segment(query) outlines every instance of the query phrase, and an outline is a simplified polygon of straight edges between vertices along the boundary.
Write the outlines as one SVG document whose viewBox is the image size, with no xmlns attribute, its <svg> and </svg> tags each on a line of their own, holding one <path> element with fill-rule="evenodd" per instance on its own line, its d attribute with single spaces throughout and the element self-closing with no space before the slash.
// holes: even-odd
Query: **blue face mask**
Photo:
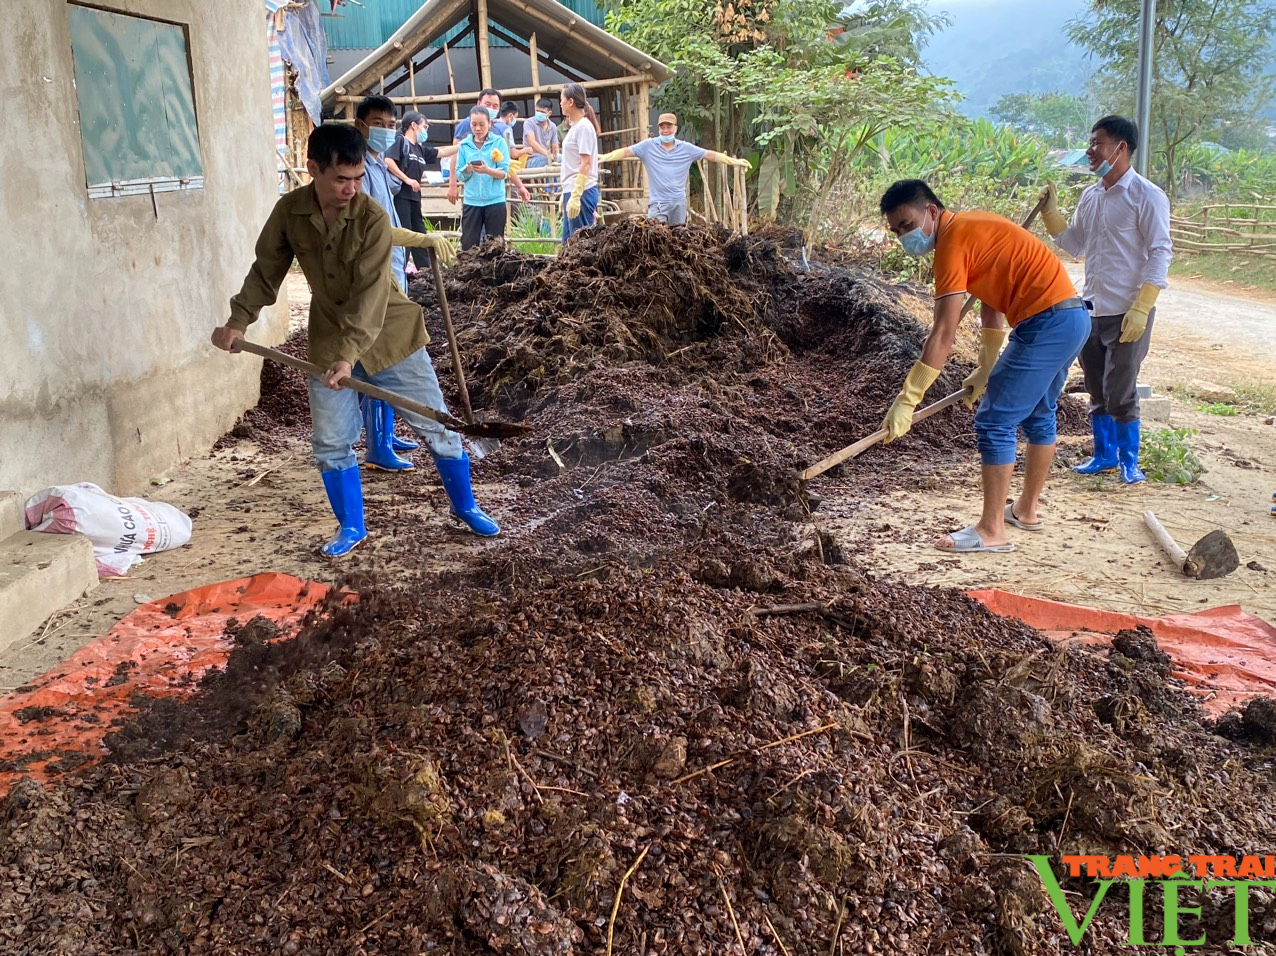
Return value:
<svg viewBox="0 0 1276 956">
<path fill-rule="evenodd" d="M 396 135 L 394 130 L 380 127 L 371 127 L 368 132 L 367 143 L 374 153 L 384 154 L 394 143 Z"/>
<path fill-rule="evenodd" d="M 1108 160 L 1104 160 L 1095 170 L 1091 171 L 1091 174 L 1098 178 L 1102 178 L 1109 174 L 1113 168 L 1112 163 Z M 1116 150 L 1119 151 L 1119 145 Z"/>
<path fill-rule="evenodd" d="M 537 112 L 535 115 L 534 120 L 537 124 L 543 125 L 549 121 L 549 115 L 544 113 Z"/>
<path fill-rule="evenodd" d="M 938 223 L 930 235 L 924 233 L 922 225 L 900 236 L 899 241 L 907 254 L 920 257 L 930 252 L 934 249 Z"/>
<path fill-rule="evenodd" d="M 498 109 L 491 108 L 487 108 L 487 112 L 490 119 L 494 121 L 498 119 Z"/>
<path fill-rule="evenodd" d="M 675 142 L 675 134 L 662 134 L 658 136 L 660 143 L 667 144 Z"/>
</svg>

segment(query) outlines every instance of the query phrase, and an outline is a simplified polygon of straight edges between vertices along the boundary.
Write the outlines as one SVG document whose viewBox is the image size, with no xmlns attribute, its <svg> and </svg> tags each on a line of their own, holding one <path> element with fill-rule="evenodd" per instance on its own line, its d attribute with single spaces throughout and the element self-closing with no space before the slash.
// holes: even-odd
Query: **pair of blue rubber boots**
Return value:
<svg viewBox="0 0 1276 956">
<path fill-rule="evenodd" d="M 354 467 L 321 473 L 331 507 L 339 523 L 339 531 L 320 551 L 326 557 L 339 557 L 347 554 L 366 538 L 360 468 Z M 391 471 L 414 470 L 413 462 L 398 456 L 396 452 L 419 448 L 418 444 L 396 438 L 393 432 L 393 408 L 378 400 L 364 400 L 362 405 L 365 433 L 365 462 L 371 467 Z M 451 513 L 476 534 L 486 537 L 497 536 L 500 531 L 499 525 L 478 506 L 473 496 L 469 456 L 463 452 L 458 459 L 434 458 L 440 477 L 451 506 Z"/>
<path fill-rule="evenodd" d="M 1089 475 L 1119 470 L 1121 479 L 1126 484 L 1145 482 L 1147 476 L 1139 469 L 1138 462 L 1141 439 L 1141 423 L 1139 419 L 1128 422 L 1117 422 L 1111 415 L 1096 415 L 1091 418 L 1094 443 L 1094 455 L 1088 460 L 1072 469 L 1078 474 Z"/>
</svg>

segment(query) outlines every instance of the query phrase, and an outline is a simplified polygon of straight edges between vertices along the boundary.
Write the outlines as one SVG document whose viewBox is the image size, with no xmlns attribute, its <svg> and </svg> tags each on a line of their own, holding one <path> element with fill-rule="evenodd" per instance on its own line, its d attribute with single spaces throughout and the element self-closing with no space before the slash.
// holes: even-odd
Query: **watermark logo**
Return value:
<svg viewBox="0 0 1276 956">
<path fill-rule="evenodd" d="M 1209 855 L 1171 856 L 1063 856 L 1061 860 L 1070 877 L 1090 877 L 1098 884 L 1096 893 L 1080 922 L 1069 905 L 1047 855 L 1031 855 L 1026 858 L 1033 863 L 1073 945 L 1079 947 L 1112 886 L 1120 882 L 1129 892 L 1129 934 L 1125 944 L 1175 946 L 1176 956 L 1184 956 L 1187 947 L 1205 945 L 1208 941 L 1204 933 L 1196 938 L 1182 938 L 1180 917 L 1201 918 L 1202 907 L 1185 905 L 1179 891 L 1190 888 L 1202 893 L 1218 890 L 1233 894 L 1235 927 L 1229 944 L 1235 946 L 1252 945 L 1249 923 L 1249 890 L 1260 886 L 1276 891 L 1276 856 L 1245 856 L 1241 858 Z M 1144 916 L 1145 904 L 1152 893 L 1162 898 L 1163 939 L 1147 939 Z"/>
</svg>

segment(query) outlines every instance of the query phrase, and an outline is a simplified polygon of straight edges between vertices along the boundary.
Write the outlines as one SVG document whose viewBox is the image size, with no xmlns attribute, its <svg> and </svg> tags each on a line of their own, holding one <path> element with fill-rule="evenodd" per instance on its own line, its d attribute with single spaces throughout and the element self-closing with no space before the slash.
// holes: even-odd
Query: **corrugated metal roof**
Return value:
<svg viewBox="0 0 1276 956">
<path fill-rule="evenodd" d="M 667 66 L 609 33 L 555 0 L 488 0 L 489 20 L 500 24 L 515 36 L 527 37 L 536 32 L 539 51 L 594 78 L 605 79 L 627 75 L 646 75 L 654 85 L 672 76 Z M 333 107 L 337 96 L 348 91 L 360 94 L 371 88 L 374 78 L 388 76 L 419 51 L 433 44 L 465 22 L 471 11 L 470 0 L 427 0 L 371 54 L 330 84 L 323 92 L 324 107 Z"/>
<path fill-rule="evenodd" d="M 337 8 L 336 15 L 323 17 L 329 49 L 336 50 L 374 49 L 380 46 L 424 5 L 422 0 L 360 0 L 362 6 L 343 4 Z M 605 13 L 594 0 L 559 0 L 563 5 L 577 15 L 601 27 L 605 18 Z M 457 28 L 440 38 L 439 43 L 450 42 L 462 28 Z M 455 47 L 473 47 L 474 39 L 472 35 L 462 39 Z M 509 45 L 494 35 L 489 42 L 495 48 Z"/>
</svg>

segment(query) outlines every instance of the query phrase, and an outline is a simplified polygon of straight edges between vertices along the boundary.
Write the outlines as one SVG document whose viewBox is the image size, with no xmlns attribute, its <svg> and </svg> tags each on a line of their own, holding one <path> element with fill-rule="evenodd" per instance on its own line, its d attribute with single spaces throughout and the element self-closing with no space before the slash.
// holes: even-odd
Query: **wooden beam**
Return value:
<svg viewBox="0 0 1276 956">
<path fill-rule="evenodd" d="M 450 95 L 440 94 L 412 97 L 389 97 L 395 105 L 411 105 L 415 103 L 442 103 L 477 100 L 479 91 Z M 650 78 L 643 76 L 625 76 L 610 79 L 584 81 L 580 84 L 586 89 L 605 89 L 636 81 L 647 82 Z M 545 85 L 538 89 L 527 87 L 514 88 L 503 91 L 505 98 L 520 98 L 556 90 L 558 85 Z M 335 98 L 337 103 L 359 103 L 364 97 L 346 95 Z"/>
<path fill-rule="evenodd" d="M 547 54 L 538 51 L 538 59 L 546 65 L 562 73 L 571 80 L 578 82 L 584 82 L 587 78 L 578 72 L 554 59 Z M 501 39 L 530 56 L 531 52 L 530 48 L 519 39 L 496 24 L 492 24 L 490 28 L 492 33 Z M 538 76 L 533 86 L 540 86 Z M 541 88 L 554 89 L 550 86 Z"/>
<path fill-rule="evenodd" d="M 558 32 L 565 30 L 570 33 L 569 46 L 574 47 L 578 46 L 590 49 L 612 63 L 622 66 L 632 66 L 620 60 L 613 53 L 574 29 L 582 23 L 592 25 L 588 21 L 574 15 L 563 21 L 559 21 L 547 16 L 539 9 L 519 0 L 504 0 L 502 1 L 517 8 L 538 22 L 553 28 Z M 649 70 L 652 65 L 651 60 L 638 65 L 640 70 Z M 654 84 L 655 80 L 649 74 L 643 73 L 640 78 Z"/>
<path fill-rule="evenodd" d="M 415 71 L 422 71 L 435 61 L 444 55 L 445 46 L 437 48 L 430 48 L 427 55 L 416 61 L 409 60 L 409 70 L 415 64 Z M 402 74 L 386 86 L 386 91 L 392 91 L 403 84 L 408 78 L 408 74 Z M 449 42 L 454 44 L 470 34 L 472 26 L 468 25 Z M 343 87 L 336 92 L 344 94 L 346 91 Z"/>
<path fill-rule="evenodd" d="M 479 51 L 480 77 L 480 83 L 483 88 L 492 88 L 492 82 L 490 48 L 490 41 L 488 29 L 488 7 L 487 0 L 476 0 L 477 6 L 476 12 L 478 33 L 477 34 L 476 45 Z"/>
</svg>

